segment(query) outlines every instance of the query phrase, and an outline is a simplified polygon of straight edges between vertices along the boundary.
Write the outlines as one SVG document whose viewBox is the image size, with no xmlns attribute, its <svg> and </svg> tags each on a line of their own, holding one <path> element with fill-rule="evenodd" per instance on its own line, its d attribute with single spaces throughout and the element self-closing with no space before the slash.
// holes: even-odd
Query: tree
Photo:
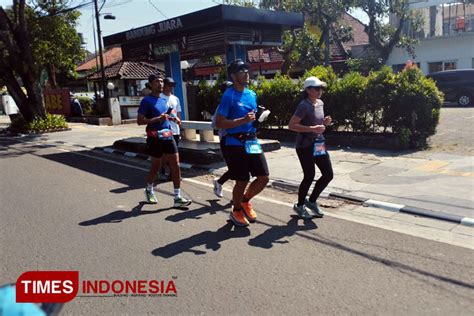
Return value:
<svg viewBox="0 0 474 316">
<path fill-rule="evenodd" d="M 256 8 L 257 6 L 257 4 L 252 0 L 225 0 L 224 3 L 224 4 L 229 5 L 234 5 L 239 6 L 252 8 Z"/>
<path fill-rule="evenodd" d="M 418 16 L 414 16 L 408 11 L 409 5 L 408 0 L 356 0 L 355 5 L 363 10 L 369 16 L 369 23 L 365 26 L 365 30 L 369 37 L 369 42 L 373 48 L 377 51 L 380 56 L 382 63 L 385 64 L 395 46 L 404 47 L 415 58 L 414 46 L 417 42 L 417 40 L 407 35 L 403 34 L 403 28 L 409 22 L 416 33 L 420 29 L 421 20 Z M 392 23 L 387 23 L 389 16 Z"/>
<path fill-rule="evenodd" d="M 52 18 L 64 7 L 61 1 L 53 2 L 61 4 L 52 13 L 44 10 L 48 5 L 48 1 L 42 1 L 42 4 L 35 7 L 26 5 L 24 0 L 14 0 L 11 8 L 5 9 L 0 6 L 0 77 L 4 82 L 10 94 L 19 108 L 21 113 L 27 122 L 31 122 L 36 118 L 47 118 L 42 93 L 39 77 L 43 69 L 52 70 L 53 78 L 57 69 L 67 71 L 71 69 L 71 65 L 77 56 L 77 48 L 71 48 L 72 43 L 80 46 L 80 41 L 74 41 L 74 36 L 77 36 L 76 30 L 64 25 L 78 14 L 65 17 Z M 50 19 L 45 24 L 42 19 Z M 73 37 L 70 41 L 68 37 Z M 22 85 L 26 91 L 22 90 Z"/>
<path fill-rule="evenodd" d="M 71 77 L 71 74 L 75 74 L 75 66 L 84 59 L 85 52 L 81 45 L 81 39 L 75 28 L 81 12 L 73 10 L 68 10 L 64 3 L 53 1 L 39 1 L 34 11 L 36 13 L 29 22 L 33 49 L 36 61 L 47 71 L 48 75 L 49 83 L 52 88 L 58 88 L 58 83 L 56 77 L 57 74 L 62 74 L 62 77 Z"/>
<path fill-rule="evenodd" d="M 31 122 L 36 118 L 46 118 L 46 113 L 42 96 L 42 90 L 39 81 L 39 68 L 33 56 L 30 37 L 27 24 L 25 0 L 14 0 L 12 8 L 7 12 L 0 6 L 0 76 L 4 81 L 9 92 L 18 106 L 20 111 L 27 122 Z M 21 83 L 17 80 L 18 76 L 26 90 L 26 94 L 22 89 Z"/>
<path fill-rule="evenodd" d="M 282 72 L 287 73 L 283 70 L 289 69 L 288 64 L 292 64 L 291 60 L 292 52 L 299 49 L 300 61 L 305 61 L 300 66 L 306 67 L 307 56 L 313 56 L 313 62 L 317 62 L 322 53 L 325 66 L 330 64 L 330 46 L 331 40 L 337 41 L 341 41 L 343 37 L 332 36 L 335 24 L 338 20 L 353 4 L 353 0 L 260 0 L 260 7 L 273 10 L 302 12 L 305 20 L 310 23 L 304 28 L 286 35 L 286 41 L 283 47 L 282 51 L 285 62 Z M 340 29 L 338 34 L 346 33 L 348 32 Z"/>
</svg>

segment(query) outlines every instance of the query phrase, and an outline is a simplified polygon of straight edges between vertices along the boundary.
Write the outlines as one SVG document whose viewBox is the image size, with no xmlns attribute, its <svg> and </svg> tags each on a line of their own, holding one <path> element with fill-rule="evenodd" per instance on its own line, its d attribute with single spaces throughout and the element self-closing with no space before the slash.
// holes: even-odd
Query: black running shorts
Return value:
<svg viewBox="0 0 474 316">
<path fill-rule="evenodd" d="M 156 137 L 147 137 L 147 150 L 149 155 L 155 158 L 160 158 L 165 154 L 174 154 L 178 153 L 178 151 L 176 143 L 174 139 L 175 138 L 168 140 L 162 140 Z"/>
<path fill-rule="evenodd" d="M 249 181 L 250 177 L 250 174 L 255 177 L 260 176 L 268 176 L 269 174 L 268 167 L 264 153 L 258 154 L 247 154 L 244 146 L 224 146 L 224 155 L 232 180 L 241 181 Z"/>
</svg>

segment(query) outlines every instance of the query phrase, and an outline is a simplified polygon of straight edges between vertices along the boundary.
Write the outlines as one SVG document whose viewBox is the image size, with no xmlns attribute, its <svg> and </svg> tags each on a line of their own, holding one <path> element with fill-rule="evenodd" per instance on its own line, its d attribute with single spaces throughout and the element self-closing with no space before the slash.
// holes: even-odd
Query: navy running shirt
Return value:
<svg viewBox="0 0 474 316">
<path fill-rule="evenodd" d="M 137 113 L 143 115 L 145 118 L 150 119 L 161 115 L 167 112 L 169 107 L 166 99 L 158 97 L 152 95 L 148 95 L 143 98 L 141 102 Z M 150 124 L 146 125 L 146 131 L 158 131 L 164 129 L 171 129 L 171 126 L 168 120 L 163 121 L 165 122 L 157 122 Z"/>
<path fill-rule="evenodd" d="M 256 95 L 254 91 L 245 88 L 243 92 L 240 92 L 231 87 L 226 90 L 221 99 L 221 101 L 218 107 L 217 114 L 222 116 L 229 120 L 237 119 L 243 117 L 252 111 L 256 112 L 257 108 Z M 226 134 L 245 133 L 255 133 L 256 130 L 252 121 L 243 125 L 230 129 L 226 129 Z M 230 146 L 245 146 L 242 142 L 233 137 L 226 137 L 226 141 L 225 145 Z"/>
</svg>

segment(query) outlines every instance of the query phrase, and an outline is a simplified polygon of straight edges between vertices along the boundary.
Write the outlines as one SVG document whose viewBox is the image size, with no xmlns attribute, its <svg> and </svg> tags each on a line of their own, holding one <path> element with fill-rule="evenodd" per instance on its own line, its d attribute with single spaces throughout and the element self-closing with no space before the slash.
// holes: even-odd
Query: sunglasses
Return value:
<svg viewBox="0 0 474 316">
<path fill-rule="evenodd" d="M 311 87 L 307 87 L 307 89 L 322 90 L 323 89 L 320 85 L 319 87 L 313 86 L 309 86 Z"/>
<path fill-rule="evenodd" d="M 235 73 L 237 74 L 247 74 L 249 72 L 248 69 L 240 69 L 240 70 Z"/>
</svg>

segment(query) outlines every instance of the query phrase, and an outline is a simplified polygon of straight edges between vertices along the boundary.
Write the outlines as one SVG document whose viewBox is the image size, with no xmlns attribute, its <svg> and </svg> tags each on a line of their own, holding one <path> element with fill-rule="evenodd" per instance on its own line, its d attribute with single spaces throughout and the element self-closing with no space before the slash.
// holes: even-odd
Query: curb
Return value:
<svg viewBox="0 0 474 316">
<path fill-rule="evenodd" d="M 334 198 L 359 203 L 388 211 L 409 214 L 429 218 L 450 222 L 466 226 L 474 227 L 474 218 L 466 217 L 440 212 L 436 212 L 431 210 L 399 204 L 380 201 L 344 194 L 345 193 L 328 192 L 327 195 L 330 198 Z M 107 147 L 95 147 L 94 150 L 103 151 L 107 153 L 129 157 L 137 158 L 143 160 L 150 160 L 149 156 L 135 153 L 122 151 Z M 279 179 L 270 179 L 269 186 L 279 189 L 298 191 L 299 184 L 286 181 Z M 193 169 L 202 171 L 206 171 L 212 174 L 216 174 L 215 169 L 200 165 L 194 165 L 186 163 L 180 163 L 181 168 L 186 169 Z"/>
<path fill-rule="evenodd" d="M 339 193 L 330 193 L 329 196 L 335 198 L 343 199 L 362 203 L 366 205 L 382 209 L 393 212 L 403 213 L 450 222 L 466 226 L 474 226 L 474 218 L 465 217 L 441 212 L 437 212 L 421 208 L 398 204 L 356 197 Z"/>
</svg>

